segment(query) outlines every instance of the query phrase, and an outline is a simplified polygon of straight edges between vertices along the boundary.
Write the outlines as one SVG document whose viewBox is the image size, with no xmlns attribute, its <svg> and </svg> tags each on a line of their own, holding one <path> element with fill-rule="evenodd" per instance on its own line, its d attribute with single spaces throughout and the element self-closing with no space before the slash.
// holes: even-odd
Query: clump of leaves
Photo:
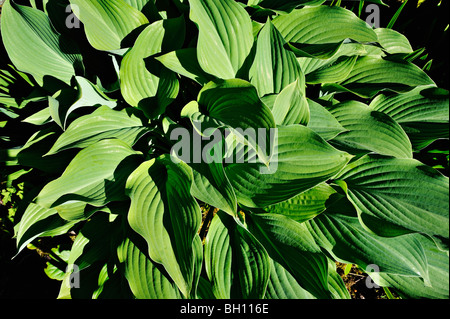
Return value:
<svg viewBox="0 0 450 319">
<path fill-rule="evenodd" d="M 8 0 L 3 5 L 1 28 L 3 43 L 18 81 L 28 88 L 27 95 L 11 96 L 8 81 L 2 83 L 2 115 L 8 116 L 2 131 L 8 168 L 26 182 L 28 204 L 15 228 L 19 252 L 37 238 L 61 235 L 71 231 L 77 234 L 69 253 L 60 258 L 70 266 L 62 279 L 60 298 L 350 298 L 349 294 L 336 270 L 336 260 L 366 270 L 377 285 L 390 288 L 403 297 L 448 298 L 449 178 L 415 159 L 415 154 L 439 139 L 448 139 L 449 92 L 440 88 L 414 63 L 415 53 L 405 36 L 391 29 L 372 29 L 348 9 L 325 5 L 323 0 L 248 0 L 82 1 L 76 0 L 32 1 L 31 6 Z M 71 289 L 72 270 L 76 270 L 81 283 Z"/>
</svg>

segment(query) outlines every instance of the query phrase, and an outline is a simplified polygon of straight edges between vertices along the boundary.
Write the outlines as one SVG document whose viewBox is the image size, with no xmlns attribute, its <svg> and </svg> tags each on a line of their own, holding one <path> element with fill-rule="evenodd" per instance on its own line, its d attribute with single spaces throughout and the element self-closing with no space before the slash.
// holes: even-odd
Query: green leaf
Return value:
<svg viewBox="0 0 450 319">
<path fill-rule="evenodd" d="M 155 22 L 144 29 L 136 41 L 133 47 L 125 56 L 120 66 L 121 91 L 126 102 L 132 106 L 141 108 L 153 117 L 163 113 L 165 109 L 176 97 L 179 91 L 179 84 L 176 75 L 156 61 L 153 56 L 167 50 L 169 51 L 177 48 L 182 45 L 184 34 L 183 18 L 163 20 Z M 174 34 L 180 35 L 179 38 L 174 39 Z"/>
<path fill-rule="evenodd" d="M 123 266 L 123 273 L 127 281 L 134 296 L 139 299 L 180 299 L 181 295 L 177 287 L 164 270 L 156 263 L 149 258 L 147 252 L 147 248 L 144 241 L 134 233 L 133 234 L 130 230 L 128 236 L 124 238 L 122 242 L 117 249 L 117 254 L 119 261 Z"/>
<path fill-rule="evenodd" d="M 155 58 L 159 61 L 167 68 L 172 71 L 195 81 L 202 85 L 203 85 L 214 79 L 213 77 L 204 71 L 199 64 L 197 58 L 197 48 L 187 48 L 174 51 Z"/>
<path fill-rule="evenodd" d="M 438 249 L 433 241 L 423 236 L 419 240 L 424 250 L 428 265 L 428 269 L 430 280 L 430 285 L 425 285 L 421 278 L 382 273 L 375 273 L 371 275 L 373 280 L 380 286 L 394 287 L 395 291 L 405 298 L 420 299 L 418 298 L 439 299 L 449 299 L 449 262 L 448 253 L 445 252 Z"/>
<path fill-rule="evenodd" d="M 377 35 L 378 39 L 378 43 L 382 46 L 385 51 L 390 54 L 396 54 L 401 53 L 408 54 L 414 52 L 407 38 L 402 34 L 394 30 L 385 28 L 377 28 L 374 30 Z"/>
<path fill-rule="evenodd" d="M 381 224 L 379 229 L 372 230 L 382 234 L 390 229 L 390 224 L 412 231 L 425 233 L 431 235 L 440 236 L 448 239 L 449 233 L 448 219 L 449 215 L 449 183 L 448 178 L 442 175 L 437 171 L 415 160 L 390 158 L 373 155 L 368 155 L 348 165 L 337 178 L 338 181 L 344 181 L 348 198 L 356 208 L 362 219 L 371 218 L 379 219 Z"/>
<path fill-rule="evenodd" d="M 418 238 L 422 235 L 416 234 L 409 234 L 392 238 L 377 236 L 365 230 L 361 225 L 357 216 L 336 213 L 326 212 L 309 221 L 305 225 L 311 233 L 318 245 L 325 249 L 337 260 L 342 262 L 358 264 L 363 269 L 367 269 L 369 265 L 375 265 L 378 267 L 377 271 L 385 273 L 421 277 L 427 282 L 429 278 L 426 256 Z"/>
<path fill-rule="evenodd" d="M 299 78 L 297 80 L 283 89 L 278 95 L 273 106 L 272 111 L 276 125 L 286 125 L 297 124 L 308 125 L 310 118 L 310 109 L 305 94 L 305 87 L 303 83 Z"/>
<path fill-rule="evenodd" d="M 265 250 L 257 240 L 245 229 L 237 224 L 231 216 L 219 212 L 212 220 L 205 243 L 205 262 L 206 272 L 212 284 L 213 292 L 216 298 L 221 299 L 228 299 L 232 298 L 243 299 L 260 299 L 264 297 L 270 270 L 269 258 Z"/>
<path fill-rule="evenodd" d="M 297 281 L 306 290 L 318 298 L 330 298 L 331 294 L 329 290 L 327 281 L 328 271 L 327 258 L 321 251 L 314 241 L 313 237 L 308 232 L 304 224 L 300 224 L 284 216 L 272 214 L 246 214 L 246 220 L 249 230 L 264 247 L 271 258 L 285 268 Z"/>
<path fill-rule="evenodd" d="M 269 0 L 249 0 L 248 3 L 249 6 L 253 6 L 257 5 L 264 8 L 271 9 L 276 10 L 274 11 L 288 12 L 300 6 L 313 6 L 320 5 L 327 0 Z"/>
<path fill-rule="evenodd" d="M 233 216 L 235 216 L 237 212 L 237 202 L 235 193 L 226 175 L 222 163 L 214 163 L 208 164 L 204 163 L 198 164 L 189 164 L 193 169 L 194 178 L 191 190 L 192 195 L 198 199 L 212 206 L 222 210 Z"/>
<path fill-rule="evenodd" d="M 77 110 L 84 107 L 107 106 L 111 108 L 117 107 L 117 102 L 111 99 L 107 96 L 95 85 L 88 80 L 79 76 L 75 77 L 77 88 L 77 94 L 75 102 L 72 100 L 73 92 L 72 90 L 62 90 L 57 92 L 53 97 L 49 97 L 49 107 L 52 118 L 62 129 L 65 129 L 70 115 Z"/>
<path fill-rule="evenodd" d="M 89 267 L 99 261 L 106 260 L 110 257 L 110 250 L 104 248 L 110 246 L 112 239 L 115 234 L 115 230 L 112 224 L 109 220 L 109 214 L 103 213 L 92 215 L 89 221 L 86 222 L 77 234 L 72 246 L 70 252 L 67 262 L 70 265 L 76 265 L 80 271 Z"/>
<path fill-rule="evenodd" d="M 357 154 L 372 151 L 383 155 L 387 155 L 402 158 L 412 158 L 412 147 L 408 137 L 401 126 L 390 117 L 383 113 L 374 110 L 365 104 L 355 101 L 347 101 L 333 106 L 329 110 L 347 131 L 342 133 L 333 139 L 333 144 L 337 144 L 341 148 L 350 150 L 349 152 Z"/>
<path fill-rule="evenodd" d="M 287 42 L 310 44 L 320 44 L 339 43 L 347 39 L 351 39 L 358 42 L 377 42 L 377 36 L 373 30 L 362 20 L 349 10 L 340 7 L 332 6 L 318 6 L 316 7 L 306 7 L 299 10 L 295 10 L 291 13 L 287 15 L 281 15 L 274 19 L 273 23 Z"/>
<path fill-rule="evenodd" d="M 382 112 L 390 116 L 396 121 L 401 124 L 406 123 L 422 122 L 431 123 L 449 123 L 449 94 L 447 90 L 432 87 L 422 86 L 408 92 L 400 94 L 392 94 L 384 93 L 379 95 L 372 101 L 370 105 L 374 110 Z"/>
<path fill-rule="evenodd" d="M 343 56 L 337 59 L 331 63 L 323 66 L 307 74 L 306 78 L 306 82 L 310 84 L 331 83 L 339 82 L 344 80 L 348 77 L 354 66 L 357 60 L 357 56 L 353 56 L 349 57 Z"/>
<path fill-rule="evenodd" d="M 41 86 L 48 80 L 47 77 L 52 76 L 70 85 L 71 78 L 75 75 L 75 68 L 81 67 L 81 58 L 77 46 L 69 40 L 55 31 L 49 19 L 45 13 L 36 9 L 15 4 L 13 1 L 8 0 L 3 4 L 2 11 L 1 27 L 3 43 L 10 59 L 14 64 L 16 68 L 23 72 L 30 73 Z"/>
<path fill-rule="evenodd" d="M 21 252 L 26 246 L 36 238 L 39 237 L 55 236 L 65 234 L 69 229 L 73 227 L 74 222 L 68 222 L 60 217 L 57 210 L 43 207 L 33 203 L 30 203 L 24 213 L 19 222 L 15 227 L 15 235 L 17 239 L 17 246 L 18 250 L 17 254 Z"/>
<path fill-rule="evenodd" d="M 307 126 L 326 140 L 331 140 L 341 133 L 347 131 L 327 109 L 318 103 L 312 100 L 307 99 L 311 115 L 310 120 Z"/>
<path fill-rule="evenodd" d="M 75 14 L 83 24 L 86 35 L 89 42 L 95 49 L 104 51 L 117 50 L 122 48 L 122 40 L 135 29 L 149 22 L 145 16 L 139 11 L 123 0 L 94 0 L 90 1 L 76 0 L 69 0 L 72 6 Z"/>
<path fill-rule="evenodd" d="M 267 213 L 280 214 L 288 217 L 300 223 L 313 218 L 326 210 L 328 204 L 334 201 L 334 196 L 338 194 L 332 187 L 325 183 L 322 183 L 313 188 L 298 195 L 286 201 L 263 208 Z"/>
<path fill-rule="evenodd" d="M 448 91 L 432 87 L 425 87 L 421 86 L 409 92 L 400 94 L 380 94 L 371 102 L 370 107 L 376 110 L 389 115 L 403 127 L 411 140 L 414 149 L 419 150 L 427 146 L 439 138 L 449 138 L 449 130 L 448 126 L 449 120 L 449 102 Z"/>
<path fill-rule="evenodd" d="M 184 163 L 174 164 L 169 157 L 164 156 L 144 163 L 131 174 L 126 185 L 127 193 L 131 200 L 131 205 L 128 215 L 128 220 L 131 227 L 147 241 L 149 257 L 157 263 L 161 264 L 186 298 L 193 293 L 196 258 L 196 250 L 194 244 L 194 239 L 200 226 L 201 220 L 200 209 L 195 200 L 190 194 L 190 189 L 193 177 L 190 168 Z"/>
<path fill-rule="evenodd" d="M 270 278 L 268 283 L 266 295 L 265 297 L 269 299 L 316 299 L 312 294 L 303 288 L 297 281 L 294 276 L 285 269 L 282 265 L 270 258 Z"/>
<path fill-rule="evenodd" d="M 96 207 L 101 207 L 111 201 L 122 200 L 126 198 L 125 193 L 125 182 L 130 173 L 138 166 L 137 152 L 131 149 L 129 145 L 117 139 L 109 139 L 100 141 L 80 151 L 67 167 L 62 176 L 46 185 L 39 194 L 36 199 L 36 203 L 44 207 L 53 208 L 64 218 L 68 220 L 75 220 L 84 217 L 83 211 L 87 203 Z"/>
<path fill-rule="evenodd" d="M 225 0 L 221 1 L 211 0 L 189 0 L 190 8 L 190 19 L 197 24 L 199 31 L 199 36 L 197 46 L 197 55 L 199 64 L 205 72 L 222 79 L 231 79 L 235 78 L 238 72 L 243 66 L 253 46 L 253 27 L 250 17 L 243 7 L 233 0 Z"/>
<path fill-rule="evenodd" d="M 47 154 L 48 155 L 54 154 L 61 151 L 72 148 L 85 148 L 101 140 L 111 138 L 116 138 L 121 140 L 126 143 L 131 147 L 141 137 L 149 131 L 143 124 L 142 120 L 136 116 L 131 112 L 127 110 L 117 111 L 113 110 L 106 106 L 102 106 L 91 114 L 83 116 L 74 121 L 62 135 L 58 139 Z"/>
<path fill-rule="evenodd" d="M 295 54 L 285 48 L 286 43 L 279 31 L 274 26 L 269 19 L 260 32 L 257 41 L 255 58 L 249 72 L 249 77 L 252 84 L 257 88 L 260 97 L 268 94 L 279 93 L 286 87 L 300 78 L 300 83 L 303 87 L 302 90 L 304 90 L 304 76 L 297 60 Z"/>
<path fill-rule="evenodd" d="M 362 97 L 369 98 L 373 97 L 380 91 L 387 89 L 400 92 L 404 91 L 408 91 L 420 85 L 435 85 L 428 75 L 414 64 L 405 61 L 399 62 L 387 60 L 380 57 L 370 56 L 364 56 L 358 58 L 352 70 L 346 79 L 338 85 L 324 85 L 324 91 L 351 92 Z"/>
<path fill-rule="evenodd" d="M 218 127 L 222 126 L 228 128 L 241 139 L 245 140 L 251 147 L 257 151 L 261 159 L 264 163 L 268 162 L 273 144 L 269 131 L 275 128 L 275 124 L 273 116 L 269 108 L 263 104 L 259 98 L 255 87 L 243 80 L 234 79 L 232 80 L 218 80 L 207 84 L 200 92 L 198 98 L 198 104 L 194 103 L 186 106 L 182 112 L 182 116 L 188 116 L 200 134 L 208 136 Z M 263 137 L 262 130 L 266 134 Z"/>
<path fill-rule="evenodd" d="M 233 164 L 226 165 L 226 173 L 235 190 L 238 202 L 248 207 L 266 207 L 289 199 L 333 177 L 345 166 L 352 156 L 336 149 L 331 146 L 318 135 L 310 129 L 300 125 L 293 125 L 284 127 L 278 127 L 277 131 L 278 135 L 273 157 L 268 168 L 262 164 L 254 163 L 242 163 L 238 157 Z"/>
</svg>

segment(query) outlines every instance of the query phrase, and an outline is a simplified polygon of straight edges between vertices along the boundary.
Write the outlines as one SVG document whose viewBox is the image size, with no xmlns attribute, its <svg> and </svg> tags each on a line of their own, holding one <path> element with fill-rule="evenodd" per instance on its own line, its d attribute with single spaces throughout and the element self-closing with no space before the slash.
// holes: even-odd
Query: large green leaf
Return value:
<svg viewBox="0 0 450 319">
<path fill-rule="evenodd" d="M 301 124 L 306 126 L 310 120 L 310 111 L 305 92 L 304 86 L 302 87 L 303 81 L 297 79 L 296 81 L 289 85 L 280 92 L 275 99 L 272 111 L 276 125 L 282 125 Z"/>
<path fill-rule="evenodd" d="M 402 126 L 410 138 L 415 150 L 420 150 L 439 138 L 449 138 L 449 130 L 448 126 L 449 120 L 449 98 L 448 91 L 432 87 L 425 87 L 421 86 L 407 93 L 395 94 L 380 94 L 371 102 L 370 107 L 376 110 L 389 115 Z"/>
<path fill-rule="evenodd" d="M 184 38 L 184 33 L 183 18 L 157 21 L 145 28 L 139 36 L 133 47 L 125 56 L 120 66 L 121 91 L 126 102 L 132 106 L 139 107 L 154 117 L 164 112 L 166 106 L 172 102 L 178 94 L 179 88 L 179 84 L 175 74 L 156 61 L 153 56 L 164 51 L 170 51 L 178 48 L 182 45 Z M 173 38 L 176 33 L 179 37 Z"/>
<path fill-rule="evenodd" d="M 419 240 L 420 234 L 409 234 L 392 238 L 377 236 L 365 230 L 361 225 L 355 213 L 355 215 L 326 212 L 307 222 L 306 226 L 318 244 L 325 249 L 337 260 L 342 262 L 358 264 L 362 269 L 367 269 L 369 265 L 376 265 L 379 272 L 409 276 L 421 277 L 429 284 L 429 277 L 426 257 Z M 339 206 L 334 208 L 339 211 Z"/>
<path fill-rule="evenodd" d="M 332 187 L 325 183 L 322 183 L 313 188 L 298 195 L 286 201 L 264 208 L 265 211 L 269 213 L 280 214 L 288 217 L 300 223 L 313 218 L 326 210 L 327 206 L 334 201 L 334 196 L 338 194 Z"/>
<path fill-rule="evenodd" d="M 182 112 L 182 116 L 189 116 L 195 128 L 203 135 L 211 135 L 212 131 L 219 127 L 224 127 L 228 128 L 241 139 L 246 141 L 251 147 L 257 151 L 262 161 L 266 164 L 270 158 L 273 142 L 271 138 L 270 130 L 275 128 L 275 124 L 273 116 L 269 108 L 262 103 L 254 86 L 244 80 L 235 79 L 231 80 L 218 80 L 207 84 L 200 92 L 198 98 L 198 104 L 194 102 L 187 105 Z"/>
<path fill-rule="evenodd" d="M 292 125 L 277 128 L 278 135 L 273 157 L 268 168 L 259 163 L 241 163 L 238 157 L 234 163 L 226 166 L 226 173 L 235 190 L 239 203 L 249 207 L 264 207 L 287 200 L 333 177 L 345 166 L 352 156 L 336 149 L 331 146 L 318 135 L 310 129 L 300 125 Z"/>
<path fill-rule="evenodd" d="M 374 96 L 380 91 L 387 89 L 400 92 L 405 91 L 409 91 L 417 86 L 426 85 L 436 85 L 433 81 L 427 74 L 414 64 L 404 61 L 393 61 L 374 56 L 364 56 L 358 58 L 352 70 L 346 79 L 338 85 L 329 84 L 324 86 L 324 91 L 350 92 L 354 93 L 361 97 L 370 98 Z"/>
<path fill-rule="evenodd" d="M 253 29 L 250 17 L 243 7 L 235 1 L 231 0 L 215 1 L 217 0 L 189 0 L 190 8 L 190 18 L 197 24 L 199 31 L 199 35 L 197 47 L 197 53 L 198 61 L 203 70 L 208 73 L 222 79 L 230 79 L 235 78 L 238 72 L 242 67 L 250 52 L 253 45 Z"/>
<path fill-rule="evenodd" d="M 61 135 L 47 154 L 49 155 L 71 148 L 84 148 L 104 139 L 113 138 L 119 139 L 131 146 L 144 134 L 149 130 L 143 125 L 143 121 L 128 110 L 117 111 L 113 110 L 106 106 L 99 108 L 91 114 L 79 118 L 72 123 L 65 132 Z"/>
<path fill-rule="evenodd" d="M 128 215 L 128 220 L 131 227 L 147 241 L 149 257 L 157 263 L 162 264 L 169 275 L 176 284 L 185 297 L 189 297 L 193 292 L 197 253 L 194 241 L 201 222 L 201 216 L 200 209 L 190 192 L 192 180 L 192 171 L 185 163 L 174 164 L 167 155 L 144 163 L 131 174 L 126 185 L 127 193 L 131 200 L 131 205 Z"/>
<path fill-rule="evenodd" d="M 100 207 L 111 201 L 122 200 L 126 198 L 125 193 L 125 182 L 130 173 L 138 166 L 138 152 L 132 150 L 130 146 L 124 142 L 116 139 L 103 140 L 80 151 L 67 167 L 62 176 L 46 185 L 39 194 L 36 199 L 37 204 L 44 207 L 56 209 L 61 216 L 68 220 L 75 220 L 84 217 L 84 206 L 88 203 L 93 206 Z"/>
<path fill-rule="evenodd" d="M 74 12 L 83 24 L 86 35 L 89 42 L 95 49 L 108 51 L 113 50 L 117 50 L 122 48 L 122 40 L 136 28 L 149 22 L 147 18 L 139 11 L 123 0 L 93 0 L 89 1 L 81 0 L 69 0 L 74 8 Z"/>
<path fill-rule="evenodd" d="M 245 299 L 260 299 L 264 297 L 270 270 L 269 258 L 265 250 L 257 240 L 245 229 L 237 224 L 231 216 L 219 212 L 212 220 L 205 243 L 205 269 L 212 284 L 214 296 L 219 299 L 228 299 L 232 298 Z"/>
<path fill-rule="evenodd" d="M 342 133 L 333 139 L 333 142 L 344 148 L 349 149 L 357 154 L 363 152 L 375 152 L 383 155 L 387 155 L 402 158 L 412 158 L 412 147 L 408 137 L 400 125 L 387 115 L 374 110 L 366 104 L 355 101 L 347 101 L 333 106 L 329 110 L 347 131 Z"/>
<path fill-rule="evenodd" d="M 424 250 L 428 265 L 428 269 L 430 280 L 430 285 L 425 285 L 421 278 L 382 273 L 375 273 L 371 274 L 372 278 L 378 285 L 392 287 L 403 297 L 417 299 L 421 298 L 436 299 L 449 299 L 449 262 L 448 253 L 438 249 L 433 241 L 423 236 L 419 240 Z"/>
<path fill-rule="evenodd" d="M 449 226 L 448 222 L 449 214 L 449 180 L 437 171 L 413 159 L 401 159 L 391 158 L 374 155 L 368 155 L 348 165 L 337 178 L 338 182 L 345 190 L 350 200 L 356 207 L 364 223 L 374 231 L 381 234 L 390 234 L 393 225 L 404 230 L 393 230 L 397 232 L 403 233 L 407 230 L 438 236 L 448 239 L 449 233 Z"/>
<path fill-rule="evenodd" d="M 273 214 L 246 214 L 246 220 L 249 230 L 264 247 L 271 258 L 285 268 L 298 282 L 306 290 L 318 298 L 330 298 L 331 294 L 328 287 L 328 268 L 327 259 L 315 242 L 313 238 L 307 230 L 305 225 L 296 222 L 284 216 Z"/>
<path fill-rule="evenodd" d="M 75 93 L 72 89 L 61 90 L 51 97 L 48 97 L 49 103 L 49 111 L 53 120 L 64 130 L 65 130 L 69 121 L 69 116 L 80 108 L 100 106 L 108 106 L 109 108 L 113 108 L 117 106 L 116 100 L 113 100 L 107 96 L 95 85 L 85 78 L 80 76 L 76 76 L 75 79 L 77 87 L 77 92 Z"/>
<path fill-rule="evenodd" d="M 71 79 L 75 74 L 75 68 L 81 68 L 81 58 L 77 46 L 66 38 L 55 31 L 49 19 L 45 13 L 34 8 L 18 5 L 11 0 L 7 0 L 2 7 L 2 13 L 1 26 L 3 43 L 10 59 L 18 69 L 24 72 L 30 73 L 41 86 L 46 81 L 48 81 L 47 77 L 52 76 L 60 80 L 69 84 Z"/>
<path fill-rule="evenodd" d="M 251 82 L 257 89 L 260 96 L 275 93 L 279 93 L 290 84 L 300 78 L 300 82 L 304 87 L 304 76 L 294 53 L 285 48 L 286 43 L 279 31 L 274 26 L 269 19 L 258 35 L 255 58 L 249 72 L 249 77 Z"/>
<path fill-rule="evenodd" d="M 223 146 L 220 131 L 214 132 L 220 136 L 216 141 L 215 137 L 210 141 L 202 136 L 193 128 L 191 132 L 171 122 L 165 118 L 167 126 L 166 134 L 173 141 L 177 141 L 171 150 L 171 157 L 175 162 L 182 160 L 192 168 L 193 172 L 193 181 L 191 189 L 191 194 L 201 201 L 226 212 L 233 216 L 237 213 L 237 200 L 233 189 L 225 173 L 222 161 L 223 155 L 215 154 L 215 149 L 222 150 Z M 178 145 L 183 153 L 179 155 Z"/>
<path fill-rule="evenodd" d="M 253 6 L 257 5 L 268 9 L 272 9 L 276 11 L 286 11 L 288 12 L 300 6 L 312 6 L 319 5 L 325 2 L 327 0 L 269 0 L 249 0 L 248 3 L 249 6 Z"/>
<path fill-rule="evenodd" d="M 319 6 L 315 7 L 307 7 L 294 11 L 287 15 L 281 15 L 274 19 L 273 23 L 287 42 L 307 44 L 321 44 L 340 43 L 348 38 L 360 42 L 377 42 L 377 36 L 373 30 L 362 20 L 350 11 L 340 7 L 334 6 Z"/>
<path fill-rule="evenodd" d="M 341 133 L 347 131 L 328 110 L 323 106 L 313 100 L 307 99 L 311 115 L 310 120 L 307 126 L 326 140 L 330 140 L 334 138 Z"/>
<path fill-rule="evenodd" d="M 203 85 L 214 79 L 214 77 L 205 72 L 201 67 L 197 59 L 197 48 L 187 48 L 174 51 L 155 58 L 159 61 L 167 68 L 181 75 L 189 78 L 194 80 L 200 84 Z"/>
<path fill-rule="evenodd" d="M 345 80 L 348 76 L 352 70 L 357 60 L 357 56 L 353 56 L 349 57 L 343 55 L 334 61 L 330 61 L 330 63 L 320 67 L 309 73 L 306 77 L 306 82 L 310 84 L 331 83 L 339 82 Z"/>
<path fill-rule="evenodd" d="M 193 170 L 194 178 L 191 190 L 192 195 L 198 199 L 214 207 L 222 210 L 233 216 L 237 214 L 237 202 L 235 193 L 225 173 L 222 163 L 217 163 L 213 162 L 210 164 L 203 163 L 197 164 L 190 164 Z"/>
<path fill-rule="evenodd" d="M 38 237 L 53 236 L 65 234 L 69 229 L 73 227 L 74 222 L 68 222 L 60 217 L 57 210 L 43 207 L 33 203 L 30 203 L 24 213 L 19 222 L 15 227 L 15 235 L 17 239 L 17 243 L 18 253 L 22 251 L 26 246 L 29 243 Z"/>
<path fill-rule="evenodd" d="M 126 279 L 134 296 L 139 299 L 177 299 L 182 297 L 177 287 L 164 270 L 157 264 L 148 257 L 146 246 L 138 236 L 130 231 L 128 236 L 124 238 L 122 242 L 117 249 L 117 253 L 119 261 L 123 266 L 123 272 Z"/>
<path fill-rule="evenodd" d="M 402 34 L 394 30 L 385 28 L 377 28 L 374 30 L 377 35 L 378 39 L 378 43 L 382 46 L 385 51 L 390 54 L 396 54 L 401 53 L 408 54 L 413 52 L 411 45 L 406 37 Z"/>
</svg>

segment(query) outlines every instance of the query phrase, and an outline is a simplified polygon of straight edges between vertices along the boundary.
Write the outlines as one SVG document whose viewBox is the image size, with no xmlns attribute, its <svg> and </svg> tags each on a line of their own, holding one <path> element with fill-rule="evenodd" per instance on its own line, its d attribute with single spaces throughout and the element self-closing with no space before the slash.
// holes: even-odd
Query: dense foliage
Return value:
<svg viewBox="0 0 450 319">
<path fill-rule="evenodd" d="M 449 96 L 415 63 L 424 51 L 413 49 L 405 36 L 389 28 L 372 28 L 349 9 L 327 5 L 324 0 L 161 0 L 80 0 L 4 1 L 1 20 L 2 51 L 0 77 L 1 157 L 7 184 L 12 193 L 20 185 L 21 206 L 17 208 L 14 229 L 19 253 L 27 248 L 37 249 L 39 239 L 71 234 L 74 243 L 52 249 L 46 274 L 62 282 L 59 298 L 351 298 L 336 268 L 336 262 L 354 264 L 371 275 L 371 284 L 393 289 L 399 296 L 413 298 L 449 298 L 449 180 L 442 172 L 419 161 L 417 154 L 438 140 L 449 138 Z"/>
</svg>

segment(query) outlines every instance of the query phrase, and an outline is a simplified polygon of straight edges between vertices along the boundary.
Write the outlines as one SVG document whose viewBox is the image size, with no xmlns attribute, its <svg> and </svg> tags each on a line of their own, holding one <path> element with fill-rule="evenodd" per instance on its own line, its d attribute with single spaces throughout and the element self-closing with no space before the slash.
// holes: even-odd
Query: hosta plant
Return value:
<svg viewBox="0 0 450 319">
<path fill-rule="evenodd" d="M 74 241 L 70 251 L 53 250 L 60 267 L 48 268 L 46 273 L 62 281 L 59 298 L 317 298 L 330 299 L 351 298 L 336 268 L 336 262 L 356 265 L 371 276 L 371 284 L 389 288 L 404 298 L 449 298 L 448 242 L 449 238 L 449 182 L 447 176 L 417 160 L 417 153 L 439 139 L 448 139 L 449 105 L 448 91 L 440 88 L 414 61 L 418 54 L 403 35 L 391 29 L 374 29 L 346 8 L 330 6 L 323 0 L 107 0 L 75 0 L 21 1 L 5 0 L 1 13 L 1 34 L 4 47 L 1 75 L 2 156 L 10 180 L 25 182 L 22 208 L 17 212 L 15 229 L 18 253 L 45 238 L 71 233 Z"/>
</svg>

